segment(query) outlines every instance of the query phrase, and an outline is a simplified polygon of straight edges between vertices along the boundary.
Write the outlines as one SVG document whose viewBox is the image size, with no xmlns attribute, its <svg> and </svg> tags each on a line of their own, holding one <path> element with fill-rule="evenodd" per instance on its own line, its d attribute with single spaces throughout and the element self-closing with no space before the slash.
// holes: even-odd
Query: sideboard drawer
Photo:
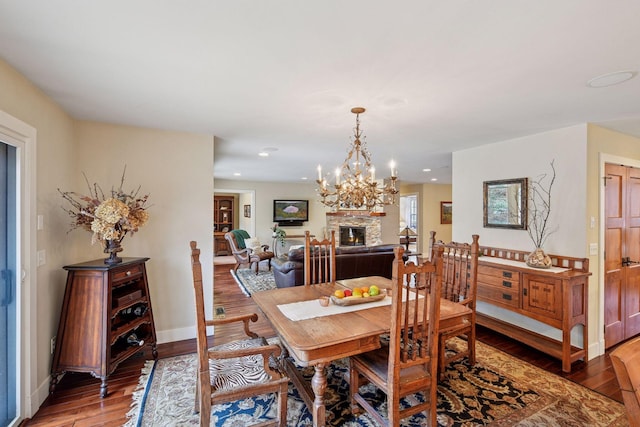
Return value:
<svg viewBox="0 0 640 427">
<path fill-rule="evenodd" d="M 515 290 L 507 288 L 503 289 L 492 286 L 482 286 L 478 282 L 477 295 L 478 299 L 481 300 L 510 308 L 520 308 L 520 294 L 519 289 Z"/>
<path fill-rule="evenodd" d="M 520 288 L 520 276 L 518 273 L 510 275 L 512 277 L 506 277 L 491 275 L 482 274 L 478 273 L 477 278 L 478 286 L 491 286 L 496 287 L 502 289 L 510 289 L 518 292 Z"/>
<path fill-rule="evenodd" d="M 517 271 L 514 271 L 507 268 L 494 267 L 490 266 L 482 265 L 478 265 L 478 276 L 483 275 L 490 276 L 502 279 L 511 280 L 518 280 L 519 274 Z"/>
</svg>

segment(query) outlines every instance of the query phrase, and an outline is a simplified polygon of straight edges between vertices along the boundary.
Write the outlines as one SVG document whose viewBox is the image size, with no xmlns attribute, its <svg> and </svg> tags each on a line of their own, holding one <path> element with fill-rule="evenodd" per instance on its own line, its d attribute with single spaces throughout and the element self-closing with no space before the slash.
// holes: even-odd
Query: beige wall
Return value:
<svg viewBox="0 0 640 427">
<path fill-rule="evenodd" d="M 78 122 L 77 129 L 78 164 L 74 168 L 78 177 L 83 170 L 91 182 L 99 182 L 104 189 L 119 185 L 124 165 L 127 167 L 125 189 L 133 189 L 140 185 L 144 194 L 149 193 L 149 222 L 137 233 L 124 239 L 122 256 L 150 257 L 147 267 L 149 284 L 154 313 L 154 319 L 159 343 L 195 337 L 189 241 L 196 240 L 201 250 L 206 299 L 212 300 L 212 271 L 213 249 L 212 233 L 213 215 L 212 203 L 213 185 L 213 136 L 154 130 L 89 122 Z M 90 234 L 85 232 L 86 244 L 81 247 L 84 258 L 102 258 L 102 247 L 89 245 Z"/>
<path fill-rule="evenodd" d="M 0 109 L 37 130 L 36 171 L 26 170 L 36 178 L 36 206 L 32 208 L 32 215 L 43 214 L 44 230 L 35 231 L 37 244 L 33 251 L 46 250 L 46 264 L 27 274 L 31 277 L 31 297 L 30 341 L 24 351 L 30 351 L 31 358 L 25 367 L 29 370 L 29 384 L 23 398 L 33 404 L 26 410 L 35 410 L 47 395 L 51 360 L 50 349 L 50 338 L 56 334 L 66 274 L 61 266 L 77 260 L 70 256 L 77 241 L 67 237 L 67 219 L 62 209 L 57 187 L 68 188 L 75 180 L 74 169 L 77 161 L 74 149 L 74 122 L 69 116 L 7 63 L 0 59 Z M 29 221 L 35 224 L 35 219 L 30 217 Z"/>
<path fill-rule="evenodd" d="M 591 301 L 597 301 L 597 304 L 590 304 L 590 322 L 592 326 L 590 333 L 599 344 L 601 353 L 604 350 L 604 317 L 604 281 L 603 272 L 604 230 L 603 208 L 601 194 L 603 187 L 602 172 L 601 167 L 605 161 L 618 163 L 636 167 L 640 167 L 640 138 L 633 137 L 601 127 L 594 125 L 588 125 L 587 179 L 588 183 L 587 206 L 585 222 L 587 223 L 587 241 L 598 245 L 598 255 L 589 255 L 591 276 L 589 297 Z M 590 227 L 592 217 L 594 221 L 594 227 Z"/>
<path fill-rule="evenodd" d="M 452 186 L 448 184 L 411 184 L 401 186 L 401 195 L 407 195 L 414 194 L 418 195 L 418 202 L 420 211 L 418 213 L 419 222 L 418 226 L 419 230 L 419 241 L 418 252 L 428 251 L 429 231 L 436 231 L 436 239 L 448 242 L 452 240 L 452 224 L 440 224 L 440 201 L 452 201 Z M 455 222 L 455 205 L 453 208 L 453 218 L 452 222 Z M 468 241 L 472 241 L 470 235 Z"/>
<path fill-rule="evenodd" d="M 216 190 L 234 190 L 255 192 L 254 211 L 251 215 L 255 217 L 255 228 L 254 235 L 260 239 L 262 243 L 272 245 L 271 232 L 270 228 L 273 224 L 273 199 L 304 199 L 309 200 L 309 220 L 301 227 L 286 227 L 285 230 L 288 235 L 302 235 L 306 229 L 317 236 L 322 236 L 326 225 L 326 213 L 328 209 L 319 201 L 315 183 L 287 183 L 243 181 L 217 179 L 215 183 Z M 398 243 L 397 231 L 399 222 L 399 210 L 397 205 L 384 207 L 386 215 L 382 218 L 382 235 L 383 243 Z M 288 240 L 287 245 L 304 243 L 304 239 L 299 240 Z"/>
<path fill-rule="evenodd" d="M 150 193 L 150 221 L 137 235 L 125 237 L 123 256 L 149 256 L 148 273 L 159 342 L 195 336 L 192 306 L 193 302 L 188 242 L 197 239 L 203 251 L 205 285 L 212 299 L 212 262 L 212 242 L 211 238 L 213 178 L 213 136 L 199 135 L 75 121 L 15 70 L 0 59 L 0 110 L 35 128 L 37 133 L 37 171 L 26 171 L 36 177 L 36 205 L 32 215 L 43 215 L 45 228 L 36 232 L 36 250 L 46 250 L 46 264 L 29 273 L 32 278 L 31 333 L 30 352 L 31 360 L 27 361 L 28 379 L 24 399 L 32 405 L 23 416 L 31 416 L 48 394 L 50 364 L 50 339 L 56 334 L 66 277 L 62 266 L 105 256 L 99 247 L 90 245 L 90 233 L 78 230 L 69 233 L 69 219 L 61 208 L 63 201 L 56 189 L 86 192 L 82 172 L 108 190 L 119 182 L 123 166 L 127 165 L 126 186 L 142 185 L 143 191 Z"/>
</svg>

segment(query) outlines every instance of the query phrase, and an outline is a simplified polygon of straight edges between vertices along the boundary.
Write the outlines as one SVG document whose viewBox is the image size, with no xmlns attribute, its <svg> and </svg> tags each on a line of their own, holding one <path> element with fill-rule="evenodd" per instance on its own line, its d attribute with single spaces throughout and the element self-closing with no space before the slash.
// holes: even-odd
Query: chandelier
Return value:
<svg viewBox="0 0 640 427">
<path fill-rule="evenodd" d="M 361 141 L 362 133 L 360 126 L 359 115 L 365 112 L 365 108 L 355 107 L 350 110 L 356 115 L 356 126 L 354 130 L 354 137 L 343 165 L 335 170 L 335 184 L 331 187 L 322 176 L 322 167 L 318 165 L 318 177 L 317 182 L 319 186 L 318 192 L 324 205 L 334 208 L 345 209 L 360 209 L 365 208 L 372 211 L 377 207 L 394 204 L 396 202 L 395 195 L 399 192 L 396 188 L 397 173 L 394 162 L 390 162 L 391 176 L 386 179 L 386 184 L 379 185 L 375 179 L 375 169 L 371 161 L 371 157 L 365 142 Z"/>
</svg>

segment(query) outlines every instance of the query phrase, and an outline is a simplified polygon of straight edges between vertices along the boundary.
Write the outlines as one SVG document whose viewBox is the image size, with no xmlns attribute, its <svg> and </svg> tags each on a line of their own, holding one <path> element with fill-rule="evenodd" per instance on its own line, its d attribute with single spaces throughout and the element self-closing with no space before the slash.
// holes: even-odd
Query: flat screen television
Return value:
<svg viewBox="0 0 640 427">
<path fill-rule="evenodd" d="M 280 226 L 301 226 L 303 222 L 308 221 L 308 214 L 309 204 L 308 200 L 274 200 L 273 207 L 273 221 L 277 223 Z"/>
</svg>

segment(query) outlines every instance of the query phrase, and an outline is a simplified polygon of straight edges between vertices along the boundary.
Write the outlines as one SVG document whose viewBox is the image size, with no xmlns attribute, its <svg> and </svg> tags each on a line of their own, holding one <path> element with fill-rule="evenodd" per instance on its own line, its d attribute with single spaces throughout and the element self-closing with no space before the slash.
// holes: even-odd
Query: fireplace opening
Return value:
<svg viewBox="0 0 640 427">
<path fill-rule="evenodd" d="M 340 226 L 339 231 L 340 236 L 339 243 L 340 246 L 364 246 L 366 242 L 366 227 L 362 227 Z"/>
</svg>

